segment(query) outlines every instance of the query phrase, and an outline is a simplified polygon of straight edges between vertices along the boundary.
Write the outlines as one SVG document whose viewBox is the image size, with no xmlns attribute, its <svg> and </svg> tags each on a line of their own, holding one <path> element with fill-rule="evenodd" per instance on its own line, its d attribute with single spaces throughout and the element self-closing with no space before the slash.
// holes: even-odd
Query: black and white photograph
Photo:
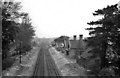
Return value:
<svg viewBox="0 0 120 78">
<path fill-rule="evenodd" d="M 0 78 L 45 78 L 57 78 L 114 78 L 120 78 L 120 0 L 0 0 L 0 58 Z"/>
</svg>

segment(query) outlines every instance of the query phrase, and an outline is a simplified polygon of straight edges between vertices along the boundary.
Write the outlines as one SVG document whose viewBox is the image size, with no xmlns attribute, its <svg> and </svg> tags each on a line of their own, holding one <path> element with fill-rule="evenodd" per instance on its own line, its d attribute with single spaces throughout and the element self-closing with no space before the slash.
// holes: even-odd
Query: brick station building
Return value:
<svg viewBox="0 0 120 78">
<path fill-rule="evenodd" d="M 81 55 L 82 51 L 83 53 L 85 49 L 85 42 L 83 40 L 83 35 L 79 35 L 79 39 L 78 40 L 76 34 L 75 36 L 74 34 L 73 39 L 69 40 L 71 39 L 68 39 L 64 41 L 65 47 L 65 48 L 69 50 L 68 56 L 69 55 L 74 56 L 77 60 L 78 55 Z"/>
<path fill-rule="evenodd" d="M 80 65 L 82 65 L 88 68 L 90 65 L 94 64 L 96 59 L 99 60 L 99 57 L 93 58 L 94 59 L 89 59 L 89 57 L 93 54 L 89 52 L 94 48 L 89 46 L 88 48 L 87 45 L 87 40 L 86 42 L 83 38 L 83 36 L 81 33 L 77 39 L 77 36 L 75 35 L 73 35 L 73 39 L 67 38 L 61 40 L 55 43 L 58 44 L 55 46 L 60 47 L 60 48 L 61 51 L 62 52 L 66 54 L 68 56 L 74 59 L 76 59 L 76 62 Z M 61 44 L 65 45 L 61 47 L 60 46 L 61 46 Z"/>
</svg>

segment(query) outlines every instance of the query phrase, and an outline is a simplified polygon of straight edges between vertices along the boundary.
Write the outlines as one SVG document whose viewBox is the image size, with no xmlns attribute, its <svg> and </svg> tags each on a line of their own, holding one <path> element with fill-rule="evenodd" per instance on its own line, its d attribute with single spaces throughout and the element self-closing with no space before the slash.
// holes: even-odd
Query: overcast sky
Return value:
<svg viewBox="0 0 120 78">
<path fill-rule="evenodd" d="M 66 35 L 72 37 L 70 36 L 76 35 L 83 34 L 85 38 L 86 37 L 89 36 L 88 31 L 84 29 L 90 27 L 90 25 L 87 25 L 87 22 L 89 22 L 93 20 L 97 20 L 98 18 L 93 16 L 92 14 L 95 10 L 100 9 L 107 6 L 108 5 L 113 5 L 119 2 L 119 0 L 18 0 L 22 2 L 23 10 L 26 12 L 28 12 L 32 20 L 33 26 L 34 26 L 36 31 L 36 35 L 39 37 L 57 37 L 62 35 Z"/>
</svg>

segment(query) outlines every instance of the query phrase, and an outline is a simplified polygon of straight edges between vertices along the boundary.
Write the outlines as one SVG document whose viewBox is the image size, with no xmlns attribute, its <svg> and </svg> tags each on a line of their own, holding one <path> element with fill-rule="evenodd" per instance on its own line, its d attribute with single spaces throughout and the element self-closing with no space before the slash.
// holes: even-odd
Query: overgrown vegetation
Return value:
<svg viewBox="0 0 120 78">
<path fill-rule="evenodd" d="M 33 37 L 35 34 L 34 35 L 34 30 L 30 21 L 30 17 L 29 17 L 28 13 L 21 12 L 22 10 L 21 11 L 22 6 L 20 4 L 22 3 L 18 2 L 11 1 L 7 2 L 9 1 L 3 1 L 2 4 L 0 12 L 1 10 L 2 14 L 0 16 L 2 19 L 2 67 L 3 65 L 2 70 L 8 69 L 7 68 L 9 67 L 14 63 L 15 59 L 15 57 L 13 61 L 13 55 L 14 57 L 15 55 L 26 54 L 24 53 L 28 52 L 32 49 L 32 45 L 31 47 Z M 22 21 L 22 22 L 19 20 L 20 18 Z M 8 64 L 9 62 L 10 62 L 10 64 Z M 11 61 L 13 62 L 11 62 L 9 61 Z"/>
</svg>

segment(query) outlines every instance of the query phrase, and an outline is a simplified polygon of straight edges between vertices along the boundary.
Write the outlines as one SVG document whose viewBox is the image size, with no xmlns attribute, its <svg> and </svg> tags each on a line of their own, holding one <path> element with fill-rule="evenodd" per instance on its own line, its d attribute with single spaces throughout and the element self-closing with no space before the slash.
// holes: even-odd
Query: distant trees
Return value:
<svg viewBox="0 0 120 78">
<path fill-rule="evenodd" d="M 33 38 L 34 34 L 35 36 L 34 32 L 35 32 L 30 21 L 30 19 L 28 15 L 28 13 L 21 12 L 22 5 L 21 7 L 20 3 L 21 4 L 20 2 L 16 2 L 10 1 L 9 2 L 6 1 L 2 2 L 1 10 L 0 10 L 2 13 L 0 16 L 2 19 L 2 55 L 3 69 L 7 68 L 5 66 L 6 63 L 7 65 L 6 59 L 10 57 L 9 54 L 13 54 L 13 52 L 15 52 L 14 54 L 18 54 L 18 56 L 20 52 L 22 53 L 26 53 L 26 52 L 31 50 L 32 46 L 31 48 L 31 42 Z M 14 50 L 14 51 L 12 50 L 12 53 L 11 50 L 11 49 L 15 49 Z M 22 22 L 19 20 L 20 18 L 22 21 Z"/>
<path fill-rule="evenodd" d="M 88 46 L 92 46 L 94 47 L 93 51 L 95 55 L 99 55 L 101 58 L 101 68 L 107 67 L 111 65 L 107 62 L 112 61 L 113 66 L 116 66 L 120 68 L 120 66 L 116 65 L 119 64 L 120 64 L 120 58 L 119 60 L 120 52 L 120 13 L 117 8 L 117 4 L 109 6 L 105 7 L 107 8 L 99 9 L 92 14 L 95 16 L 102 16 L 103 18 L 96 21 L 92 21 L 87 24 L 92 25 L 94 25 L 92 26 L 96 25 L 96 27 L 91 27 L 86 29 L 90 31 L 89 35 L 90 33 L 91 37 L 88 37 Z M 111 48 L 112 50 L 111 52 L 109 49 Z M 109 50 L 109 51 L 107 53 L 107 50 Z"/>
</svg>

